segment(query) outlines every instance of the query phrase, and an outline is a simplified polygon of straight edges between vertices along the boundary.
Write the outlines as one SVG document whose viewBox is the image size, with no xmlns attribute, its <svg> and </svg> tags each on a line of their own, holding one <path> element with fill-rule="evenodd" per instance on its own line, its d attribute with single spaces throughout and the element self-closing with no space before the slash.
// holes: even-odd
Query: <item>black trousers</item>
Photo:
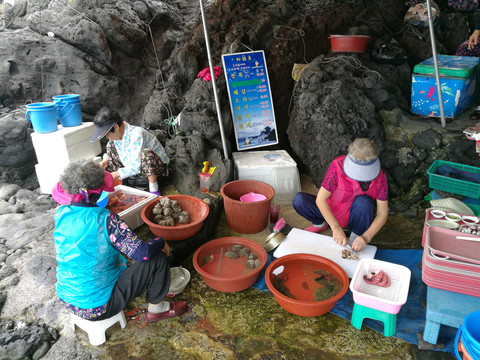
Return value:
<svg viewBox="0 0 480 360">
<path fill-rule="evenodd" d="M 106 313 L 92 320 L 103 320 L 111 317 L 117 314 L 121 311 L 134 299 L 142 294 L 146 289 L 146 298 L 149 303 L 156 304 L 162 301 L 168 292 L 170 284 L 170 268 L 165 254 L 161 252 L 146 262 L 137 262 L 128 267 L 120 276 L 113 289 L 111 297 L 107 305 Z"/>
</svg>

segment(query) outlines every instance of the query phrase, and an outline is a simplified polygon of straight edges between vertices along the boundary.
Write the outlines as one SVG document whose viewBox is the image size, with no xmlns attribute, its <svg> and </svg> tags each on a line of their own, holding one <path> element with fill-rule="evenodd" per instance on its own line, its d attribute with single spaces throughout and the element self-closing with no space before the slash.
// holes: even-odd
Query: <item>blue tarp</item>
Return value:
<svg viewBox="0 0 480 360">
<path fill-rule="evenodd" d="M 422 274 L 419 265 L 422 261 L 422 256 L 423 250 L 398 250 L 378 249 L 375 256 L 375 259 L 381 260 L 406 266 L 411 270 L 411 279 L 407 301 L 402 307 L 397 316 L 396 332 L 394 336 L 407 342 L 418 345 L 417 333 L 423 333 L 426 317 L 426 300 L 427 286 L 422 280 Z M 444 344 L 444 348 L 437 350 L 449 352 L 454 355 L 454 340 L 458 329 L 449 326 L 441 325 L 439 335 L 438 342 Z M 331 312 L 350 321 L 354 304 L 351 291 L 349 289 L 345 296 L 339 301 Z M 368 327 L 383 334 L 384 329 L 382 322 L 365 318 L 362 325 Z M 258 281 L 252 286 L 263 291 L 268 291 L 264 278 L 264 273 L 263 271 Z M 271 253 L 268 253 L 267 265 L 275 259 Z"/>
</svg>

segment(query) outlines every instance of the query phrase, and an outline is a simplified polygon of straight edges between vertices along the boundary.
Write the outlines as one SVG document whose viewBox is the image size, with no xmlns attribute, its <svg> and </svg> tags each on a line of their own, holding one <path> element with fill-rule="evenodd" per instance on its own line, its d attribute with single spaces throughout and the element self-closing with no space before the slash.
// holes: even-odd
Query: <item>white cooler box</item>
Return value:
<svg viewBox="0 0 480 360">
<path fill-rule="evenodd" d="M 58 130 L 50 133 L 39 133 L 33 132 L 31 136 L 38 162 L 44 167 L 53 163 L 63 167 L 74 161 L 93 158 L 101 153 L 101 147 L 100 142 L 89 143 L 94 131 L 94 125 L 91 123 L 82 123 L 81 125 L 73 127 L 65 127 L 59 126 Z"/>
<path fill-rule="evenodd" d="M 49 164 L 36 164 L 35 169 L 39 184 L 41 192 L 44 194 L 51 194 L 52 190 L 59 180 L 60 176 L 63 172 L 65 167 L 64 165 L 59 166 L 54 163 Z"/>
<path fill-rule="evenodd" d="M 41 192 L 41 193 L 46 194 L 51 194 L 51 192 L 54 187 L 58 182 L 65 169 L 68 164 L 58 163 L 53 161 L 49 162 L 43 162 L 35 165 L 35 169 Z M 98 157 L 91 158 L 91 160 L 100 162 L 102 158 Z"/>
<path fill-rule="evenodd" d="M 118 214 L 121 219 L 127 223 L 127 224 L 132 230 L 144 224 L 144 222 L 141 216 L 141 212 L 144 206 L 150 202 L 159 197 L 151 193 L 123 185 L 118 185 L 115 187 L 115 191 L 108 194 L 109 198 L 116 195 L 119 191 L 130 194 L 142 196 L 146 196 L 147 198 L 130 207 L 123 211 Z"/>
<path fill-rule="evenodd" d="M 292 200 L 294 195 L 301 190 L 300 178 L 296 163 L 285 150 L 274 150 L 268 151 L 235 152 L 232 154 L 234 165 L 235 179 L 242 180 L 256 180 L 265 182 L 274 187 L 276 193 L 275 197 L 277 202 L 284 205 L 291 205 Z"/>
</svg>

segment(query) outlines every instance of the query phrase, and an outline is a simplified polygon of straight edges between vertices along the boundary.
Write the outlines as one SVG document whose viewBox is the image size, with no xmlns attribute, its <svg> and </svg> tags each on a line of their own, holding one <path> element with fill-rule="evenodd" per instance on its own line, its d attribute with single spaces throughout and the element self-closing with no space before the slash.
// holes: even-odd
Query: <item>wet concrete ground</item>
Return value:
<svg viewBox="0 0 480 360">
<path fill-rule="evenodd" d="M 192 310 L 178 318 L 169 319 L 155 324 L 144 324 L 141 318 L 129 321 L 127 328 L 122 330 L 116 325 L 107 331 L 107 343 L 92 350 L 92 354 L 98 354 L 101 359 L 308 359 L 341 359 L 398 360 L 402 359 L 449 360 L 455 358 L 448 353 L 424 350 L 394 337 L 385 337 L 379 333 L 363 326 L 361 330 L 356 330 L 348 321 L 330 313 L 315 317 L 301 317 L 288 313 L 277 304 L 272 294 L 252 288 L 236 293 L 224 293 L 209 288 L 195 270 L 190 257 L 183 265 L 192 274 L 192 280 L 183 293 L 177 295 L 175 299 L 187 301 Z M 397 214 L 390 217 L 385 227 L 371 243 L 381 248 L 420 248 L 424 213 L 420 210 L 418 216 L 412 219 Z M 237 236 L 248 238 L 260 243 L 271 233 L 268 228 L 257 234 L 241 234 L 231 231 L 225 224 L 224 214 L 216 228 L 214 237 Z M 306 220 L 297 215 L 291 206 L 282 206 L 280 212 L 290 226 L 300 228 L 310 225 Z M 302 176 L 302 190 L 316 194 L 316 188 L 307 177 Z M 84 333 L 76 331 L 75 338 L 90 347 Z M 145 300 L 140 298 L 128 308 L 142 305 Z M 138 232 L 149 232 L 143 225 Z M 324 234 L 331 235 L 328 229 Z"/>
</svg>

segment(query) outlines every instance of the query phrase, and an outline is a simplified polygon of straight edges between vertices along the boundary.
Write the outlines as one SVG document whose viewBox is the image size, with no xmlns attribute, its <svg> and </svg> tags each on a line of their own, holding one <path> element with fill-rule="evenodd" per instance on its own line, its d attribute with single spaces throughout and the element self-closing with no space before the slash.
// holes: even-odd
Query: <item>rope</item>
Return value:
<svg viewBox="0 0 480 360">
<path fill-rule="evenodd" d="M 396 35 L 403 31 L 405 29 L 412 31 L 419 39 L 422 39 L 422 36 L 419 31 L 414 28 L 413 25 L 404 22 L 403 19 L 398 18 L 395 14 L 388 9 L 382 6 L 378 1 L 374 0 L 373 1 L 376 5 L 384 10 L 384 11 L 389 13 L 392 17 L 400 22 L 404 25 L 397 33 L 391 33 L 388 28 L 384 25 L 384 22 L 382 22 L 382 25 L 387 31 L 391 36 Z"/>
<path fill-rule="evenodd" d="M 109 38 L 108 34 L 104 33 L 108 40 L 111 42 L 116 46 L 128 52 L 134 51 L 142 47 L 146 44 L 147 40 L 146 40 L 137 46 L 131 49 L 125 47 L 116 42 L 110 37 Z M 68 9 L 72 10 L 89 21 L 101 27 L 100 25 L 90 18 L 84 13 L 80 12 L 69 5 L 65 5 L 67 6 L 58 14 L 57 19 L 58 19 L 63 12 Z"/>
<path fill-rule="evenodd" d="M 167 126 L 168 135 L 171 136 L 173 135 L 170 132 L 170 127 L 172 128 L 174 136 L 178 134 L 177 127 L 175 120 L 175 117 L 171 117 L 167 119 L 164 119 L 164 124 L 168 125 Z"/>
<path fill-rule="evenodd" d="M 153 50 L 155 57 L 162 84 L 162 89 L 165 90 L 162 97 L 166 104 L 162 104 L 165 109 L 167 113 L 168 118 L 164 120 L 164 124 L 167 124 L 167 126 L 172 126 L 174 134 L 177 134 L 176 124 L 171 120 L 176 118 L 173 117 L 173 111 L 170 103 L 168 94 L 166 90 L 166 85 L 164 79 L 163 74 L 157 52 L 151 27 L 151 24 L 158 14 L 159 14 L 160 10 L 158 10 L 148 23 L 143 24 L 148 28 L 148 33 L 152 44 Z M 91 22 L 99 26 L 101 26 L 90 18 L 84 13 L 80 12 L 74 8 L 67 4 L 63 10 L 58 14 L 57 19 L 61 16 L 64 11 L 68 10 L 72 10 L 82 17 Z M 105 32 L 105 35 L 109 41 L 119 48 L 129 52 L 134 51 L 146 45 L 147 41 L 143 42 L 132 49 L 128 49 L 116 42 L 110 37 Z M 156 78 L 155 81 L 158 88 L 160 88 L 158 78 Z M 42 65 L 42 89 L 43 87 L 43 63 Z M 171 135 L 169 129 L 168 130 L 169 135 Z M 163 5 L 167 6 L 166 4 Z"/>
<path fill-rule="evenodd" d="M 154 52 L 159 72 L 160 72 L 160 77 L 162 82 L 163 88 L 165 91 L 165 96 L 167 104 L 166 109 L 167 111 L 167 115 L 170 119 L 173 115 L 173 111 L 170 104 L 168 95 L 166 92 L 166 87 L 165 82 L 163 76 L 163 72 L 162 72 L 156 49 L 153 36 L 150 25 L 147 25 L 151 39 Z M 157 85 L 158 87 L 158 79 L 156 79 Z M 153 19 L 148 23 L 150 24 Z"/>
<path fill-rule="evenodd" d="M 7 11 L 6 4 L 7 3 L 3 2 L 3 24 L 2 31 L 5 31 L 6 29 L 6 13 Z"/>
<path fill-rule="evenodd" d="M 41 70 L 41 99 L 44 103 L 45 102 L 45 98 L 44 77 L 43 65 L 44 61 L 44 45 L 42 33 L 42 7 L 40 3 L 39 4 L 39 18 L 40 16 L 39 25 L 40 38 L 41 56 L 41 60 L 40 64 Z"/>
<path fill-rule="evenodd" d="M 358 70 L 362 71 L 362 78 L 364 78 L 370 74 L 377 75 L 377 81 L 383 81 L 385 85 L 389 85 L 388 81 L 378 72 L 370 69 L 363 65 L 356 57 L 352 56 L 338 55 L 340 56 L 323 58 L 320 62 L 326 64 L 331 63 L 336 61 L 340 61 L 344 63 L 348 67 L 355 69 L 353 70 Z M 297 81 L 292 92 L 292 96 L 291 96 L 288 109 L 288 113 L 292 112 L 291 111 L 291 106 L 293 101 L 297 96 L 296 92 L 299 81 Z"/>
<path fill-rule="evenodd" d="M 310 63 L 306 60 L 306 46 L 304 38 L 305 34 L 303 27 L 309 9 L 309 5 L 305 8 L 305 12 L 299 29 L 291 28 L 293 27 L 284 26 L 282 25 L 278 26 L 278 29 L 283 28 L 291 30 L 298 32 L 299 35 L 303 45 L 303 59 L 306 64 Z M 291 41 L 296 40 L 296 38 L 284 38 L 276 35 L 277 26 L 274 29 L 274 38 L 278 40 Z"/>
</svg>

